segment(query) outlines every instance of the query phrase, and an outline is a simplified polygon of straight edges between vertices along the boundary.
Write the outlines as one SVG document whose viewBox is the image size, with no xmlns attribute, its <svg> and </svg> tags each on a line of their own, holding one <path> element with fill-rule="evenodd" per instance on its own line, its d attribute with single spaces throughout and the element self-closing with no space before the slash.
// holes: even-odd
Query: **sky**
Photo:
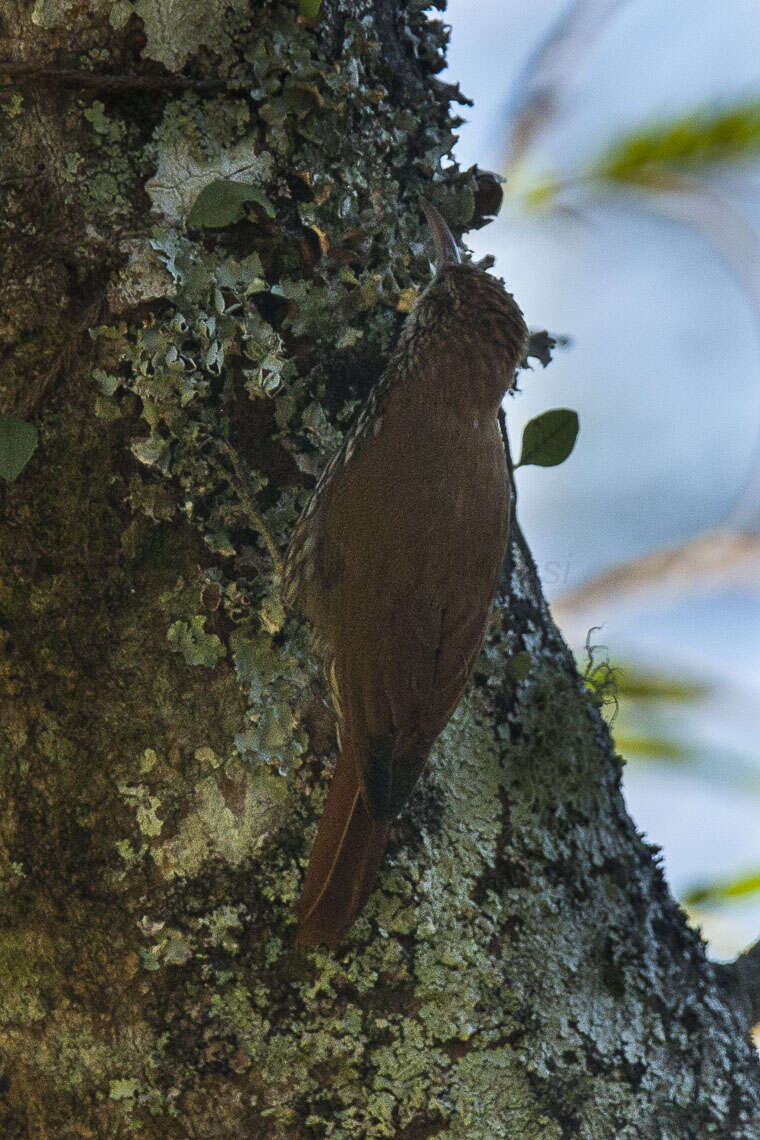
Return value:
<svg viewBox="0 0 760 1140">
<path fill-rule="evenodd" d="M 508 197 L 497 222 L 467 237 L 475 255 L 496 254 L 496 270 L 517 298 L 531 327 L 569 334 L 573 344 L 546 369 L 522 374 L 520 394 L 506 403 L 514 453 L 526 421 L 550 407 L 575 407 L 582 423 L 575 451 L 560 469 L 526 468 L 518 472 L 518 512 L 550 599 L 607 568 L 695 536 L 725 521 L 750 476 L 760 437 L 760 320 L 743 285 L 703 233 L 651 209 L 645 199 L 577 197 L 574 214 L 530 214 Z M 666 872 L 677 895 L 698 882 L 760 869 L 760 591 L 736 589 L 694 594 L 624 614 L 610 607 L 600 635 L 613 663 L 621 660 L 710 683 L 712 695 L 696 709 L 687 705 L 671 723 L 672 734 L 692 748 L 690 764 L 630 763 L 624 781 L 629 808 L 639 827 L 664 848 Z M 760 95 L 760 8 L 748 0 L 658 2 L 630 0 L 620 3 L 589 51 L 581 53 L 565 93 L 563 112 L 528 155 L 536 174 L 568 174 L 588 162 L 622 132 L 703 106 Z M 459 164 L 504 172 L 509 107 L 515 83 L 564 4 L 537 0 L 528 6 L 496 0 L 450 0 L 446 18 L 452 29 L 447 80 L 456 81 L 473 101 L 454 153 Z M 760 935 L 760 899 L 696 914 L 715 956 L 730 956 Z M 720 187 L 760 232 L 760 166 L 727 176 Z M 615 6 L 606 0 L 591 0 L 597 8 Z"/>
</svg>

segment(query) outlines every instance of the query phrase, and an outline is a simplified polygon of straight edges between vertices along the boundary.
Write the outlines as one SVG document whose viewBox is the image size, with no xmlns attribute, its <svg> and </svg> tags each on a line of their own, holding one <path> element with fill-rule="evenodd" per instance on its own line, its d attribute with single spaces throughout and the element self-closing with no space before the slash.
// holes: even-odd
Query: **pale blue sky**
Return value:
<svg viewBox="0 0 760 1140">
<path fill-rule="evenodd" d="M 507 204 L 495 224 L 469 236 L 474 252 L 497 254 L 496 270 L 516 295 L 531 326 L 570 333 L 575 344 L 546 370 L 524 376 L 521 395 L 507 404 L 514 451 L 525 421 L 548 407 L 567 406 L 578 409 L 582 428 L 575 452 L 560 469 L 527 468 L 519 472 L 519 513 L 551 597 L 596 571 L 697 534 L 725 519 L 747 478 L 760 433 L 760 325 L 746 294 L 702 235 L 650 211 L 642 201 L 620 198 L 583 206 L 583 218 L 526 216 Z M 639 825 L 664 846 L 668 873 L 677 892 L 706 876 L 760 868 L 760 596 L 736 591 L 659 607 L 625 619 L 609 612 L 601 638 L 615 657 L 692 673 L 717 683 L 710 704 L 676 730 L 705 756 L 698 769 L 631 768 L 625 778 L 629 804 Z M 626 129 L 705 104 L 760 94 L 760 8 L 749 0 L 628 1 L 611 21 L 573 75 L 563 116 L 530 153 L 538 172 L 570 173 Z M 530 6 L 494 0 L 450 0 L 446 18 L 453 28 L 448 73 L 474 101 L 455 152 L 459 163 L 501 170 L 505 151 L 505 116 L 513 83 L 563 3 L 535 0 Z M 760 934 L 760 903 L 705 918 L 716 953 L 727 953 Z M 760 230 L 760 171 L 744 172 L 729 189 L 733 199 Z M 737 770 L 757 774 L 736 787 Z"/>
</svg>

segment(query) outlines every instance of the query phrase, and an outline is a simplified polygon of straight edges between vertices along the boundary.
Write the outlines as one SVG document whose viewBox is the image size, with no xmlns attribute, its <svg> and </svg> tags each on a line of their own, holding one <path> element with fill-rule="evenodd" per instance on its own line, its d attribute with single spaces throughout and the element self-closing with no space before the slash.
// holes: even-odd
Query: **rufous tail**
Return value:
<svg viewBox="0 0 760 1140">
<path fill-rule="evenodd" d="M 301 945 L 325 944 L 336 947 L 350 928 L 368 900 L 388 841 L 391 821 L 372 819 L 360 791 L 356 767 L 352 757 L 342 752 L 339 756 L 312 851 L 304 887 L 298 906 L 299 926 L 296 942 Z"/>
</svg>

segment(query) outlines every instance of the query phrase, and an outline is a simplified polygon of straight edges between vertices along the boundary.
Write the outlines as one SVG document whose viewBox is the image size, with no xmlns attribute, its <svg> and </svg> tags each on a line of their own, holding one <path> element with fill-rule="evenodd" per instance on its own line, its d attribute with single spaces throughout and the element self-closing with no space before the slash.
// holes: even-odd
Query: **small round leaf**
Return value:
<svg viewBox="0 0 760 1140">
<path fill-rule="evenodd" d="M 576 412 L 569 409 L 552 409 L 531 420 L 526 426 L 523 433 L 521 458 L 517 466 L 534 465 L 549 467 L 562 463 L 572 452 L 579 431 L 579 420 Z"/>
<path fill-rule="evenodd" d="M 188 226 L 195 227 L 222 228 L 231 225 L 242 218 L 247 203 L 252 202 L 262 203 L 263 196 L 261 190 L 251 184 L 226 180 L 215 180 L 207 185 L 200 191 L 191 208 L 187 218 Z"/>
<path fill-rule="evenodd" d="M 37 447 L 38 435 L 36 428 L 31 424 L 21 420 L 12 415 L 0 415 L 0 476 L 10 482 L 15 480 L 28 462 Z"/>
</svg>

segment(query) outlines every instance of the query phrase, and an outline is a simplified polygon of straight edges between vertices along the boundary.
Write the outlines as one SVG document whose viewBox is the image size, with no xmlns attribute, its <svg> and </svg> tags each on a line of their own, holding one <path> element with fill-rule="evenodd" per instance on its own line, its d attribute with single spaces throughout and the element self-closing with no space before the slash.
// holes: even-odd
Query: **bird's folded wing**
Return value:
<svg viewBox="0 0 760 1140">
<path fill-rule="evenodd" d="M 336 659 L 333 675 L 341 719 L 341 737 L 357 764 L 360 783 L 371 816 L 388 820 L 398 813 L 420 775 L 431 746 L 445 726 L 460 699 L 482 644 L 490 615 L 491 598 L 471 599 L 443 608 L 415 606 L 410 617 L 400 618 L 401 606 L 389 612 L 373 631 L 373 638 L 362 637 L 362 653 L 348 651 Z"/>
</svg>

